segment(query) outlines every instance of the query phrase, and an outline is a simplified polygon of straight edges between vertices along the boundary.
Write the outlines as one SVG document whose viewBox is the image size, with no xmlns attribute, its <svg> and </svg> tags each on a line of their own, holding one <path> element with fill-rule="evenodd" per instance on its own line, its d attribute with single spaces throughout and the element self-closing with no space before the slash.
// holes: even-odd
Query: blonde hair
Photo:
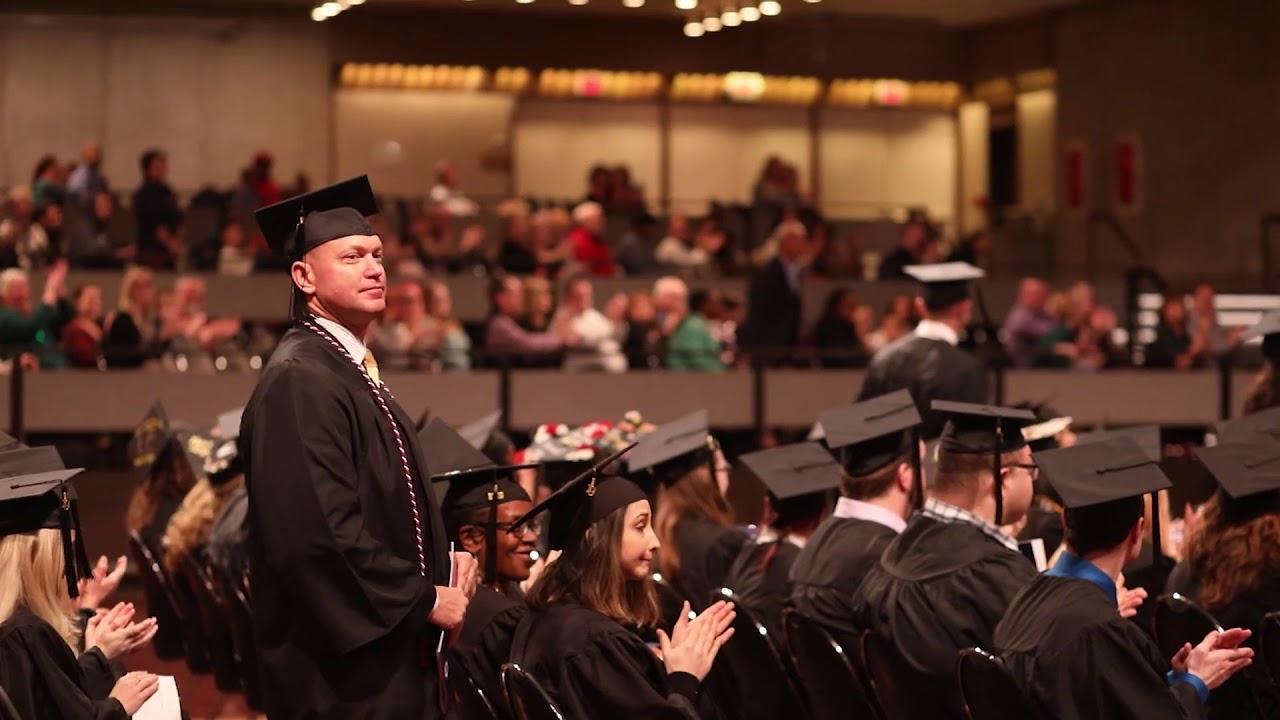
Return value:
<svg viewBox="0 0 1280 720">
<path fill-rule="evenodd" d="M 8 621 L 19 607 L 26 609 L 51 626 L 74 651 L 79 640 L 75 620 L 69 611 L 70 600 L 65 583 L 65 561 L 61 533 L 56 529 L 42 529 L 37 531 L 0 537 L 0 623 Z"/>
<path fill-rule="evenodd" d="M 244 484 L 243 475 L 239 475 L 227 482 L 215 486 L 206 478 L 200 479 L 187 494 L 179 508 L 169 520 L 163 539 L 164 554 L 163 563 L 168 571 L 173 572 L 185 559 L 190 551 L 206 544 L 215 519 L 231 495 Z"/>
</svg>

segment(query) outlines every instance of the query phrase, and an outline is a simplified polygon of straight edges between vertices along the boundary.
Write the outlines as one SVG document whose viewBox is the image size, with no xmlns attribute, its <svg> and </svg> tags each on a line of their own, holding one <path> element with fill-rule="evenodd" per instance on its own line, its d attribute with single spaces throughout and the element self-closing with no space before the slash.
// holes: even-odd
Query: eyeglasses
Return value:
<svg viewBox="0 0 1280 720">
<path fill-rule="evenodd" d="M 532 519 L 518 526 L 510 522 L 500 523 L 496 523 L 495 526 L 498 530 L 521 536 L 527 533 L 532 533 L 535 535 L 541 535 L 542 524 L 540 519 Z"/>
<path fill-rule="evenodd" d="M 1027 470 L 1028 473 L 1033 481 L 1038 479 L 1039 471 L 1038 465 L 1031 463 L 1012 463 L 1007 467 L 1021 468 Z"/>
</svg>

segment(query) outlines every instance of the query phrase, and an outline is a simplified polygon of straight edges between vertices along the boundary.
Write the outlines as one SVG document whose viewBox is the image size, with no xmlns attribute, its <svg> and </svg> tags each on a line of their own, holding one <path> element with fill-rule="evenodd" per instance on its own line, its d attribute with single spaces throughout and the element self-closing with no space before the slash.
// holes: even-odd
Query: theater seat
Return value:
<svg viewBox="0 0 1280 720">
<path fill-rule="evenodd" d="M 0 687 L 0 720 L 22 720 L 18 714 L 8 695 L 2 687 Z"/>
<path fill-rule="evenodd" d="M 873 695 L 884 714 L 884 720 L 948 720 L 959 712 L 955 707 L 958 702 L 958 693 L 953 686 L 949 687 L 923 675 L 910 666 L 886 640 L 872 632 L 865 632 L 861 637 L 861 652 Z"/>
<path fill-rule="evenodd" d="M 981 649 L 965 649 L 958 654 L 956 670 L 957 682 L 969 720 L 1038 720 L 1040 715 L 1033 705 L 1022 693 L 1000 659 Z"/>
<path fill-rule="evenodd" d="M 446 680 L 448 694 L 456 716 L 460 720 L 499 720 L 498 714 L 489 700 L 459 663 L 450 663 Z"/>
<path fill-rule="evenodd" d="M 847 648 L 830 635 L 822 626 L 789 609 L 783 615 L 785 642 L 793 665 L 805 688 L 813 720 L 878 720 L 881 716 L 858 669 L 849 654 L 850 650 L 857 653 L 858 647 Z"/>
<path fill-rule="evenodd" d="M 1177 593 L 1163 594 L 1157 599 L 1153 620 L 1153 634 L 1163 658 L 1172 658 L 1189 641 L 1194 647 L 1211 632 L 1223 630 L 1216 620 L 1185 597 Z"/>
<path fill-rule="evenodd" d="M 1260 630 L 1259 646 L 1261 650 L 1262 659 L 1274 685 L 1280 688 L 1280 611 L 1268 613 L 1264 618 Z"/>
<path fill-rule="evenodd" d="M 517 720 L 566 720 L 563 714 L 536 680 L 514 663 L 508 663 L 502 667 L 502 683 L 509 704 Z"/>
<path fill-rule="evenodd" d="M 165 660 L 175 660 L 184 657 L 183 618 L 178 614 L 171 583 L 164 570 L 139 535 L 130 531 L 127 544 L 131 561 L 141 576 L 147 607 L 147 615 L 157 619 L 159 627 L 151 643 L 158 658 Z"/>
</svg>

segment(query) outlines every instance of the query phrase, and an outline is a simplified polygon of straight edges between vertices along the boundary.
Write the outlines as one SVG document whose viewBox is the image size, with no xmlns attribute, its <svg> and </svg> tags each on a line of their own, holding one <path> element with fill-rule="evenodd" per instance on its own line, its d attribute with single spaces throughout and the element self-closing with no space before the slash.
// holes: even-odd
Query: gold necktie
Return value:
<svg viewBox="0 0 1280 720">
<path fill-rule="evenodd" d="M 371 351 L 366 351 L 362 364 L 376 385 L 381 385 L 378 366 L 374 357 Z"/>
</svg>

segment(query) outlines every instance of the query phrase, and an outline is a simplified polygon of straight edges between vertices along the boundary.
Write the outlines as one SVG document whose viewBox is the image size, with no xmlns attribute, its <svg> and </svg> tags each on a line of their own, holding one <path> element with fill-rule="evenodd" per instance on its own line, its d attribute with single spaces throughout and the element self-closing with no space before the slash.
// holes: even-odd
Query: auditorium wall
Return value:
<svg viewBox="0 0 1280 720">
<path fill-rule="evenodd" d="M 185 18 L 8 17 L 0 22 L 0 184 L 30 181 L 30 171 L 41 154 L 52 151 L 65 161 L 76 158 L 85 141 L 100 140 L 106 150 L 104 171 L 117 188 L 132 188 L 138 183 L 138 159 L 144 148 L 160 147 L 169 151 L 171 180 L 179 190 L 192 190 L 209 181 L 230 186 L 253 153 L 268 147 L 277 157 L 277 176 L 289 180 L 300 170 L 317 179 L 328 178 L 330 159 L 329 60 L 325 30 L 310 21 L 243 21 Z"/>
</svg>

